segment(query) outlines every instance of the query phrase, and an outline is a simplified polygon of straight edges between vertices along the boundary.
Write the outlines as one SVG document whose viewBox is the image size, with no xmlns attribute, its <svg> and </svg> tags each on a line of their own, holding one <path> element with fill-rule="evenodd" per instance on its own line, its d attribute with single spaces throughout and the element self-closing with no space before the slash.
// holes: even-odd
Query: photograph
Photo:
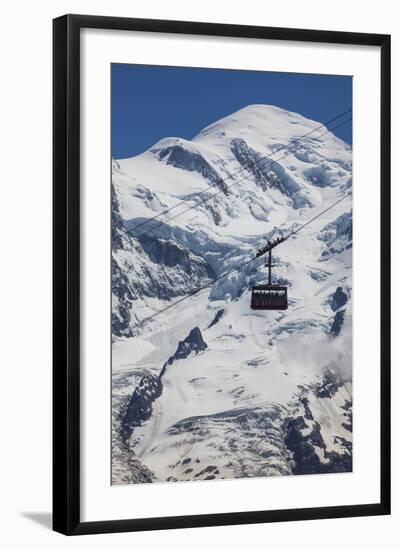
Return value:
<svg viewBox="0 0 400 550">
<path fill-rule="evenodd" d="M 111 484 L 116 485 L 351 473 L 353 469 L 352 332 L 352 162 L 353 80 L 351 75 L 310 74 L 200 67 L 183 67 L 111 63 L 111 156 L 110 161 L 111 277 Z"/>
</svg>

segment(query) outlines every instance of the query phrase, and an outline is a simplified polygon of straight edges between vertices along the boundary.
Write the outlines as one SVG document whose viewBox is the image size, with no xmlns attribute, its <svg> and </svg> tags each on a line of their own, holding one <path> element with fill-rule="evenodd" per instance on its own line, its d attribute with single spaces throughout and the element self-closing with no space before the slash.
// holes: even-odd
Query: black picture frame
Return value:
<svg viewBox="0 0 400 550">
<path fill-rule="evenodd" d="M 53 221 L 53 274 L 54 278 L 53 309 L 53 530 L 69 535 L 259 523 L 380 515 L 390 514 L 390 36 L 386 35 L 235 25 L 78 15 L 66 15 L 53 20 L 53 114 L 54 118 L 53 137 Z M 243 38 L 251 38 L 371 46 L 379 46 L 381 51 L 381 185 L 380 189 L 381 197 L 381 359 L 380 390 L 381 410 L 380 473 L 381 493 L 379 502 L 358 505 L 228 513 L 90 522 L 81 522 L 80 517 L 80 31 L 85 28 L 108 29 L 142 32 L 170 33 Z"/>
</svg>

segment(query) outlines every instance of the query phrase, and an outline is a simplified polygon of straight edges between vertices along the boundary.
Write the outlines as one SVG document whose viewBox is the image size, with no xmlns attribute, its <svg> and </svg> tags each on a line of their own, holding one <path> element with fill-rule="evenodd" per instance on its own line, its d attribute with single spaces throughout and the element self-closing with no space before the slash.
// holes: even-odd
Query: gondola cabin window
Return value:
<svg viewBox="0 0 400 550">
<path fill-rule="evenodd" d="M 251 309 L 268 310 L 282 310 L 287 309 L 288 305 L 287 298 L 287 288 L 274 285 L 259 285 L 253 287 L 251 299 Z"/>
</svg>

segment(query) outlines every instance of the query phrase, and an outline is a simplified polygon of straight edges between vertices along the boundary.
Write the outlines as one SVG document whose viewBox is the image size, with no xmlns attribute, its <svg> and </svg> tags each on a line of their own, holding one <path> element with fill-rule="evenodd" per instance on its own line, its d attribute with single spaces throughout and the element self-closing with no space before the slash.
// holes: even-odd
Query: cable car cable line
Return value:
<svg viewBox="0 0 400 550">
<path fill-rule="evenodd" d="M 352 195 L 352 190 L 345 195 L 333 203 L 317 215 L 312 218 L 302 225 L 289 233 L 289 235 L 284 238 L 280 242 L 275 244 L 273 243 L 262 252 L 258 251 L 254 257 L 240 264 L 235 266 L 211 281 L 194 290 L 170 304 L 164 308 L 155 312 L 149 316 L 143 319 L 131 328 L 141 328 L 142 326 L 173 307 L 213 285 L 220 280 L 228 276 L 235 271 L 239 271 L 257 259 L 294 235 L 298 233 L 303 229 L 325 213 L 347 198 Z"/>
<path fill-rule="evenodd" d="M 352 108 L 345 111 L 323 123 L 308 132 L 302 136 L 293 139 L 287 144 L 279 148 L 260 160 L 264 160 L 286 148 L 298 141 L 303 139 L 317 130 L 327 126 L 327 125 L 352 112 Z M 179 206 L 183 203 L 196 197 L 202 194 L 213 187 L 215 187 L 215 184 L 211 184 L 211 185 L 201 191 L 190 196 L 169 208 L 146 220 L 131 228 L 131 230 L 137 229 L 147 224 L 163 215 L 168 213 L 173 210 Z M 242 171 L 246 169 L 246 167 L 242 167 L 237 171 L 221 179 L 222 183 L 229 179 L 233 177 Z"/>
</svg>

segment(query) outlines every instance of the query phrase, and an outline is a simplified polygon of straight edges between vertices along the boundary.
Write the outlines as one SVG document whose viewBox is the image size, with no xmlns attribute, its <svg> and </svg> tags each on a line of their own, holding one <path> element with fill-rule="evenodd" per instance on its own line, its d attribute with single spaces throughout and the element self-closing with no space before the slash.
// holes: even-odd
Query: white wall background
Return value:
<svg viewBox="0 0 400 550">
<path fill-rule="evenodd" d="M 111 545 L 145 547 L 149 550 L 158 547 L 180 549 L 190 545 L 192 549 L 227 547 L 232 549 L 250 547 L 326 549 L 349 548 L 397 548 L 400 531 L 400 489 L 397 463 L 400 459 L 400 406 L 396 391 L 399 386 L 399 290 L 393 289 L 393 338 L 394 344 L 393 367 L 393 513 L 391 517 L 366 518 L 144 533 L 138 533 L 67 538 L 50 531 L 51 489 L 51 113 L 51 18 L 67 13 L 74 13 L 190 20 L 385 33 L 392 33 L 393 75 L 393 219 L 397 211 L 400 195 L 397 183 L 400 175 L 396 152 L 400 150 L 399 111 L 400 89 L 400 37 L 398 3 L 394 0 L 338 0 L 328 3 L 317 0 L 247 1 L 235 3 L 229 0 L 204 0 L 192 4 L 177 0 L 142 2 L 70 0 L 28 2 L 15 0 L 2 5 L 0 115 L 2 165 L 0 213 L 2 245 L 1 280 L 2 341 L 1 350 L 2 381 L 0 402 L 2 426 L 1 431 L 0 540 L 5 549 L 32 547 L 43 549 L 76 548 L 107 548 Z M 400 217 L 393 221 L 393 280 L 400 281 L 399 231 Z"/>
</svg>

